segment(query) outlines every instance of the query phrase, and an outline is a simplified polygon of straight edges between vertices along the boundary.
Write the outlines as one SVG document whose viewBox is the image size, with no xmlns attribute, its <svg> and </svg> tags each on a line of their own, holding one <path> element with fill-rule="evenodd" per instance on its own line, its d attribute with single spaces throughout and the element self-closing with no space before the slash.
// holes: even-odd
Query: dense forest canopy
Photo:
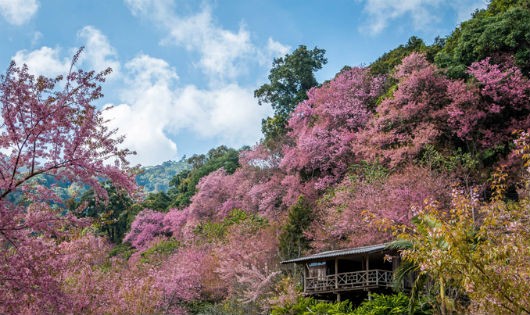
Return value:
<svg viewBox="0 0 530 315">
<path fill-rule="evenodd" d="M 170 161 L 136 176 L 138 182 L 155 187 L 156 192 L 139 193 L 126 160 L 129 151 L 118 149 L 122 139 L 106 128 L 100 112 L 91 104 L 101 96 L 101 84 L 109 71 L 98 73 L 73 70 L 64 76 L 53 79 L 29 75 L 27 66 L 12 65 L 1 79 L 2 124 L 0 130 L 0 256 L 0 313 L 147 314 L 310 314 L 319 312 L 333 314 L 423 314 L 498 313 L 529 314 L 530 246 L 529 213 L 530 109 L 530 6 L 527 0 L 494 0 L 446 38 L 437 38 L 431 46 L 416 36 L 364 67 L 345 67 L 330 80 L 319 84 L 314 73 L 326 64 L 325 49 L 301 46 L 273 62 L 268 81 L 254 92 L 260 102 L 273 104 L 274 114 L 263 121 L 263 140 L 255 146 L 236 149 L 220 146 L 200 155 L 194 155 L 173 165 Z M 280 261 L 319 251 L 382 243 L 391 241 L 404 260 L 401 276 L 416 275 L 412 293 L 377 296 L 356 308 L 347 302 L 333 304 L 304 298 L 300 290 L 300 269 L 281 267 Z M 54 187 L 65 183 L 87 187 L 82 195 L 65 201 Z M 166 188 L 153 181 L 172 174 Z"/>
</svg>

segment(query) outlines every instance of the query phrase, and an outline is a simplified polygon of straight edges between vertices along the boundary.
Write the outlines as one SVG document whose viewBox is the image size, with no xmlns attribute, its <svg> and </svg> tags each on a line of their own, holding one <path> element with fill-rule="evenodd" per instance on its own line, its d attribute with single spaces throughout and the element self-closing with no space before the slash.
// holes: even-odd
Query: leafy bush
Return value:
<svg viewBox="0 0 530 315">
<path fill-rule="evenodd" d="M 113 247 L 110 251 L 108 255 L 110 257 L 119 257 L 128 260 L 135 250 L 130 244 L 126 243 L 122 243 Z"/>
<path fill-rule="evenodd" d="M 352 314 L 353 309 L 350 301 L 346 301 L 335 303 L 324 301 L 319 301 L 310 297 L 306 298 L 302 297 L 298 299 L 297 303 L 281 307 L 276 307 L 271 311 L 271 315 L 313 315 L 317 314 L 322 315 L 328 314 L 335 315 L 345 315 Z"/>
<path fill-rule="evenodd" d="M 141 254 L 141 262 L 145 263 L 149 263 L 154 257 L 159 256 L 167 256 L 175 251 L 180 245 L 179 241 L 172 239 L 167 240 L 163 240 L 157 243 L 142 253 Z"/>
<path fill-rule="evenodd" d="M 252 230 L 256 230 L 268 224 L 266 219 L 255 214 L 249 214 L 240 209 L 233 209 L 225 219 L 220 222 L 209 221 L 201 222 L 194 230 L 195 234 L 208 242 L 211 242 L 224 239 L 227 234 L 230 227 L 244 223 L 247 228 Z"/>
<path fill-rule="evenodd" d="M 348 300 L 341 302 L 335 302 L 319 301 L 312 298 L 306 298 L 302 297 L 298 299 L 297 303 L 281 307 L 274 308 L 271 313 L 273 315 L 312 315 L 316 314 L 347 315 L 391 315 L 408 314 L 409 297 L 402 293 L 389 295 L 381 294 L 371 294 L 371 300 L 365 300 L 358 308 L 353 308 L 352 304 Z M 432 314 L 429 309 L 417 308 L 414 313 L 418 315 L 427 314 Z"/>
<path fill-rule="evenodd" d="M 404 294 L 400 292 L 400 293 L 391 295 L 379 294 L 371 294 L 371 300 L 365 300 L 359 307 L 354 310 L 351 314 L 358 315 L 389 315 L 408 314 L 409 297 Z M 419 310 L 415 310 L 414 314 L 431 314 L 430 310 L 417 309 Z"/>
</svg>

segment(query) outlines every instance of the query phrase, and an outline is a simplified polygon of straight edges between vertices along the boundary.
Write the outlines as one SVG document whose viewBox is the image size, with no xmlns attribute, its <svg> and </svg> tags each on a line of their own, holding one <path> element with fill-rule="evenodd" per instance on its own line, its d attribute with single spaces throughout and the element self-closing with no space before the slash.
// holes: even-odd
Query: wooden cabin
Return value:
<svg viewBox="0 0 530 315">
<path fill-rule="evenodd" d="M 393 284 L 393 271 L 397 268 L 399 261 L 399 254 L 395 251 L 387 248 L 388 243 L 322 252 L 281 262 L 283 264 L 295 264 L 303 265 L 304 275 L 303 283 L 305 295 L 325 297 L 336 294 L 337 301 L 341 299 L 341 295 L 354 296 L 366 295 L 371 292 L 382 292 L 390 290 Z"/>
</svg>

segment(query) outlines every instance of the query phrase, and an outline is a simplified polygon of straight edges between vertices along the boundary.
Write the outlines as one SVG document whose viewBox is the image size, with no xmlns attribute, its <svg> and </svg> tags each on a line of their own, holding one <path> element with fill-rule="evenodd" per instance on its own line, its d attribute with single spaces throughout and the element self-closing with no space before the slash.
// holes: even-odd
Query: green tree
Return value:
<svg viewBox="0 0 530 315">
<path fill-rule="evenodd" d="M 514 56 L 516 63 L 526 75 L 530 70 L 530 6 L 527 1 L 493 1 L 487 10 L 477 11 L 471 19 L 463 23 L 447 38 L 445 46 L 435 57 L 435 61 L 438 66 L 446 69 L 449 76 L 458 78 L 465 77 L 465 71 L 470 64 L 488 57 L 494 57 L 500 63 L 506 54 Z"/>
<path fill-rule="evenodd" d="M 158 192 L 156 193 L 151 193 L 147 195 L 147 197 L 141 204 L 143 208 L 147 208 L 158 211 L 164 212 L 169 209 L 170 206 L 172 202 L 172 200 L 168 194 L 164 192 Z"/>
<path fill-rule="evenodd" d="M 488 7 L 487 14 L 489 15 L 493 15 L 504 12 L 511 8 L 516 6 L 520 6 L 524 8 L 530 8 L 530 1 L 528 0 L 492 0 L 489 5 Z"/>
<path fill-rule="evenodd" d="M 400 64 L 402 59 L 408 55 L 413 52 L 426 52 L 427 48 L 423 40 L 415 36 L 411 36 L 408 40 L 407 44 L 398 46 L 398 47 L 384 54 L 376 60 L 370 65 L 370 72 L 375 75 L 384 74 L 389 74 L 396 66 Z M 439 42 L 435 42 L 436 46 Z"/>
<path fill-rule="evenodd" d="M 274 116 L 266 118 L 262 122 L 262 131 L 265 137 L 265 145 L 270 144 L 270 142 L 284 135 L 286 131 L 286 126 L 289 116 L 299 102 L 307 99 L 307 91 L 318 84 L 314 74 L 318 70 L 328 62 L 324 56 L 325 50 L 316 47 L 309 51 L 306 46 L 300 45 L 295 51 L 282 57 L 274 59 L 271 71 L 268 77 L 270 82 L 263 85 L 254 92 L 254 96 L 257 98 L 260 105 L 264 103 L 270 104 L 274 111 Z"/>
<path fill-rule="evenodd" d="M 312 221 L 312 211 L 309 203 L 305 200 L 303 196 L 300 196 L 298 200 L 289 210 L 287 222 L 283 228 L 280 237 L 280 245 L 279 243 L 281 257 L 284 259 L 288 259 L 300 256 L 304 250 L 307 250 L 309 246 L 309 240 L 304 234 L 305 230 L 309 227 Z"/>
<path fill-rule="evenodd" d="M 109 183 L 105 183 L 104 186 L 109 197 L 108 201 L 95 198 L 94 190 L 89 190 L 83 194 L 78 202 L 71 204 L 72 208 L 76 208 L 80 205 L 85 204 L 84 210 L 78 214 L 81 217 L 86 217 L 95 218 L 95 225 L 98 230 L 108 236 L 109 240 L 117 244 L 121 242 L 128 229 L 131 214 L 130 209 L 133 203 L 126 192 L 118 189 Z"/>
</svg>

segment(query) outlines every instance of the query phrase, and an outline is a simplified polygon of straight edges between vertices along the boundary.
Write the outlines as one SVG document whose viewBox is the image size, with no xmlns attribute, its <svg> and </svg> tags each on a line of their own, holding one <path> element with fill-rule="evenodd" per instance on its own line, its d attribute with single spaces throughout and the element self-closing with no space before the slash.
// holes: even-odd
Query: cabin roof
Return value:
<svg viewBox="0 0 530 315">
<path fill-rule="evenodd" d="M 385 243 L 381 244 L 373 245 L 351 248 L 347 249 L 335 250 L 322 252 L 311 255 L 306 256 L 292 259 L 280 262 L 282 264 L 297 263 L 321 260 L 327 258 L 334 258 L 338 257 L 354 255 L 359 254 L 366 254 L 383 251 L 387 248 L 390 243 Z"/>
</svg>

